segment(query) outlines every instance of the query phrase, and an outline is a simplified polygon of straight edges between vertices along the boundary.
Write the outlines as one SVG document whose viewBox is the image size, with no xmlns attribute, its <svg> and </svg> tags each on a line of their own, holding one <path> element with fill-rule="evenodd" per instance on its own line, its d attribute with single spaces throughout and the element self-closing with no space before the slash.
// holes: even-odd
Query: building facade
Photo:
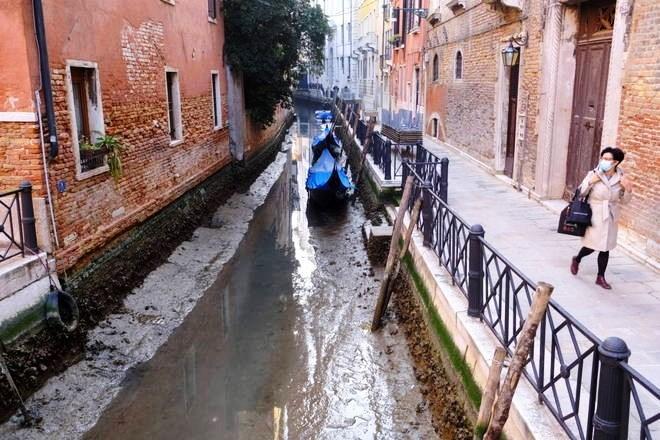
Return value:
<svg viewBox="0 0 660 440">
<path fill-rule="evenodd" d="M 43 28 L 46 43 L 42 48 L 49 58 L 45 71 L 50 74 L 53 117 L 49 119 L 47 97 L 38 43 L 34 39 L 33 1 L 22 0 L 0 8 L 0 26 L 12 33 L 12 38 L 0 41 L 0 57 L 3 61 L 0 85 L 0 191 L 15 189 L 22 180 L 31 180 L 34 190 L 40 248 L 54 253 L 59 271 L 72 268 L 127 230 L 140 223 L 231 162 L 227 78 L 230 73 L 223 61 L 224 31 L 220 0 L 130 2 L 125 0 L 108 3 L 100 0 L 43 2 Z M 240 156 L 250 157 L 282 124 L 285 111 L 279 110 L 277 124 L 264 131 L 246 121 L 239 140 Z M 91 146 L 104 136 L 113 136 L 123 147 L 120 155 L 123 171 L 116 179 L 111 175 L 106 150 L 97 150 Z"/>
<path fill-rule="evenodd" d="M 380 83 L 381 79 L 380 58 L 383 45 L 383 27 L 384 21 L 383 8 L 379 0 L 362 0 L 357 12 L 357 36 L 356 45 L 358 93 L 360 98 L 363 110 L 375 114 L 381 106 L 382 98 Z"/>
<path fill-rule="evenodd" d="M 631 1 L 489 0 L 453 0 L 448 2 L 432 2 L 425 48 L 427 53 L 425 133 L 465 152 L 539 199 L 556 199 L 568 196 L 588 171 L 596 165 L 600 150 L 607 145 L 619 145 L 628 155 L 622 167 L 636 180 L 634 201 L 624 208 L 622 218 L 628 236 L 640 250 L 656 259 L 660 256 L 658 215 L 660 211 L 658 157 L 653 147 L 658 145 L 657 127 L 660 98 L 655 90 L 660 82 L 656 41 L 660 33 L 659 28 L 651 24 L 660 11 L 656 1 Z M 502 51 L 508 48 L 516 52 L 519 61 L 511 67 L 504 66 Z"/>
<path fill-rule="evenodd" d="M 357 49 L 356 43 L 357 37 L 355 30 L 357 19 L 357 12 L 360 0 L 327 0 L 322 3 L 323 10 L 327 17 L 331 28 L 331 34 L 326 38 L 324 71 L 320 78 L 320 81 L 326 96 L 334 96 L 339 95 L 345 99 L 355 99 L 358 94 L 359 83 L 357 79 L 358 66 L 357 64 L 358 56 L 354 53 Z"/>
<path fill-rule="evenodd" d="M 428 23 L 422 16 L 422 11 L 428 11 L 428 0 L 393 0 L 390 9 L 391 33 L 387 38 L 392 47 L 392 62 L 389 75 L 389 94 L 388 113 L 400 115 L 406 113 L 406 125 L 415 128 L 422 127 L 424 114 L 425 64 L 425 50 L 424 43 L 426 36 Z M 387 124 L 388 116 L 384 114 L 383 121 Z"/>
</svg>

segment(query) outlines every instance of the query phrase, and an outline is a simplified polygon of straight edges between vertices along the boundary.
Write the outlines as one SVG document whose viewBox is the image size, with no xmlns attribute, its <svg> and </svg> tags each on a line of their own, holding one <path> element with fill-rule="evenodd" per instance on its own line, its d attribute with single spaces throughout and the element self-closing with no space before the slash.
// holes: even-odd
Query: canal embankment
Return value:
<svg viewBox="0 0 660 440">
<path fill-rule="evenodd" d="M 26 335 L 18 341 L 6 347 L 5 359 L 23 397 L 29 396 L 43 386 L 48 379 L 61 373 L 71 366 L 98 352 L 99 348 L 91 343 L 90 335 L 110 315 L 124 313 L 124 299 L 144 283 L 147 276 L 166 261 L 181 243 L 190 240 L 196 228 L 209 221 L 219 207 L 237 193 L 243 192 L 250 187 L 274 160 L 293 120 L 293 115 L 289 114 L 284 123 L 275 135 L 241 166 L 227 166 L 192 189 L 162 210 L 115 240 L 101 252 L 83 262 L 77 271 L 68 271 L 60 277 L 65 289 L 76 298 L 80 311 L 79 327 L 70 334 L 60 329 L 50 327 L 33 335 Z M 18 409 L 18 403 L 5 380 L 0 380 L 0 420 L 5 421 Z"/>
</svg>

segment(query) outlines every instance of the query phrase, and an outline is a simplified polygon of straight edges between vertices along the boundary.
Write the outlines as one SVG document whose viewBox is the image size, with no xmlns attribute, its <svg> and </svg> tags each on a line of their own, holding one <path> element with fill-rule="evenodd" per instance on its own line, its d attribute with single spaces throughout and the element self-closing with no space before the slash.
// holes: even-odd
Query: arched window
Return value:
<svg viewBox="0 0 660 440">
<path fill-rule="evenodd" d="M 436 82 L 439 78 L 439 59 L 437 54 L 436 54 L 433 59 L 432 70 L 432 80 Z"/>
<path fill-rule="evenodd" d="M 463 73 L 463 59 L 461 51 L 457 51 L 456 55 L 455 66 L 455 79 L 462 79 Z"/>
</svg>

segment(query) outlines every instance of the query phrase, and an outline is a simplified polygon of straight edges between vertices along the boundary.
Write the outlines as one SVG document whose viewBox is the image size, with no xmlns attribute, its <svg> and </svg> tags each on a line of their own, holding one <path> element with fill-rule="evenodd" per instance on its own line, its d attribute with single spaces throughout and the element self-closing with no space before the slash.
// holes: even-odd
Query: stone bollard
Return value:
<svg viewBox="0 0 660 440">
<path fill-rule="evenodd" d="M 628 438 L 628 423 L 630 404 L 630 389 L 625 377 L 625 372 L 620 366 L 620 362 L 627 362 L 631 353 L 625 341 L 616 337 L 610 337 L 601 343 L 598 349 L 600 368 L 596 410 L 593 417 L 594 435 L 593 440 L 619 440 Z"/>
<path fill-rule="evenodd" d="M 36 229 L 36 224 L 32 196 L 32 184 L 28 181 L 24 181 L 19 184 L 20 191 L 20 197 L 21 219 L 23 234 L 22 240 L 24 249 L 27 249 L 33 252 L 38 252 Z"/>
<path fill-rule="evenodd" d="M 479 238 L 484 237 L 485 231 L 481 225 L 476 224 L 471 226 L 468 237 L 469 243 L 469 256 L 468 279 L 468 316 L 475 317 L 480 317 L 483 306 L 483 300 L 482 296 L 484 276 L 483 246 Z"/>
</svg>

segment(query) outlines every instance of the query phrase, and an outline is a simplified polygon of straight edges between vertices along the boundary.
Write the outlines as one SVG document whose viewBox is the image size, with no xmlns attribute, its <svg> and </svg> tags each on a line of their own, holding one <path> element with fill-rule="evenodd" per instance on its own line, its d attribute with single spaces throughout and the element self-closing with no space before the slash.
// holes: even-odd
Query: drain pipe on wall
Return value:
<svg viewBox="0 0 660 440">
<path fill-rule="evenodd" d="M 33 0 L 33 11 L 36 37 L 39 59 L 41 83 L 41 87 L 43 90 L 48 124 L 49 142 L 50 146 L 49 157 L 51 160 L 57 156 L 59 148 L 57 135 L 52 90 L 46 38 L 42 2 L 41 0 Z"/>
<path fill-rule="evenodd" d="M 40 89 L 34 92 L 35 94 L 38 122 L 39 120 L 40 141 L 44 173 L 45 184 L 47 193 L 47 203 L 48 203 L 54 240 L 56 249 L 60 248 L 54 213 L 53 206 L 53 201 L 49 181 L 48 165 L 46 155 L 45 146 L 43 138 L 44 137 L 41 110 Z"/>
</svg>

